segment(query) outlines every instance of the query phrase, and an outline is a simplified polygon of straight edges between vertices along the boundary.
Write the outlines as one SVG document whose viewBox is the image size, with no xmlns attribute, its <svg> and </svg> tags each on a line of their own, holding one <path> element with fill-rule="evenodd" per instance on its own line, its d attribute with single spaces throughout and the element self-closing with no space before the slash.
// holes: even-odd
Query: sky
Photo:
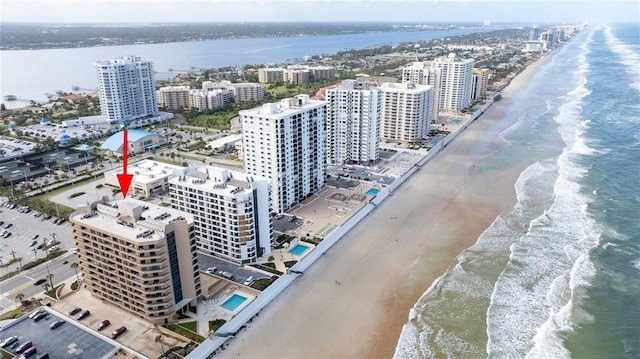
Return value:
<svg viewBox="0 0 640 359">
<path fill-rule="evenodd" d="M 495 23 L 504 22 L 529 23 L 562 23 L 573 24 L 588 21 L 592 23 L 640 22 L 640 0 L 581 1 L 559 0 L 539 0 L 535 1 L 513 0 L 494 1 L 484 0 L 332 0 L 0 0 L 0 22 L 81 23 L 145 23 L 218 22 L 263 22 L 320 21 L 359 22 L 363 21 L 406 22 L 481 22 L 488 20 Z"/>
</svg>

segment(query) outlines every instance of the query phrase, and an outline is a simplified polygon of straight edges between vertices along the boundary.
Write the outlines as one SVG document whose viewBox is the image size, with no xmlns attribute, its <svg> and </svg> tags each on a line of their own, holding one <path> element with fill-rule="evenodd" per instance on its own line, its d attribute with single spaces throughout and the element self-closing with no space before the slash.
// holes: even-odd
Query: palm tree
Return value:
<svg viewBox="0 0 640 359">
<path fill-rule="evenodd" d="M 17 293 L 14 298 L 15 300 L 19 300 L 22 306 L 24 307 L 24 303 L 23 300 L 25 296 L 23 293 Z"/>
<path fill-rule="evenodd" d="M 165 351 L 163 345 L 164 341 L 163 340 L 163 335 L 159 335 L 155 337 L 155 341 L 156 343 L 160 343 L 162 349 L 162 353 L 163 355 Z"/>
<path fill-rule="evenodd" d="M 38 260 L 37 255 L 37 248 L 33 248 L 32 251 L 33 251 L 35 255 L 35 259 L 36 261 Z"/>
<path fill-rule="evenodd" d="M 71 268 L 73 268 L 75 272 L 77 277 L 77 281 L 79 282 L 79 276 L 77 270 L 78 266 L 79 266 L 77 262 L 74 262 L 70 264 Z"/>
<path fill-rule="evenodd" d="M 10 253 L 13 257 L 14 261 L 16 260 L 16 256 L 14 256 L 18 253 L 12 250 Z"/>
<path fill-rule="evenodd" d="M 49 291 L 49 288 L 52 286 L 48 285 L 50 284 L 45 282 L 43 285 L 43 286 L 45 293 Z"/>
<path fill-rule="evenodd" d="M 17 259 L 19 262 L 19 271 L 23 270 L 22 269 L 22 263 L 23 257 L 18 257 Z"/>
<path fill-rule="evenodd" d="M 52 273 L 48 273 L 46 277 L 50 281 L 52 289 L 54 286 L 52 280 L 52 279 L 54 276 L 54 274 Z"/>
</svg>

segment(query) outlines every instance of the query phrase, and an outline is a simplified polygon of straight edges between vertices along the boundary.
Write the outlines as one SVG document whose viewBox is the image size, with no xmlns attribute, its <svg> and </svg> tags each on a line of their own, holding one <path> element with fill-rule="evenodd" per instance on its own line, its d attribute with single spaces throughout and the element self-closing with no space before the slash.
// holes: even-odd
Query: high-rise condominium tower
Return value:
<svg viewBox="0 0 640 359">
<path fill-rule="evenodd" d="M 381 90 L 377 88 L 370 88 L 368 84 L 364 84 L 353 80 L 344 80 L 341 86 L 327 89 L 325 93 L 325 98 L 327 102 L 327 162 L 333 164 L 359 164 L 370 165 L 376 163 L 379 158 L 380 130 L 381 102 Z"/>
<path fill-rule="evenodd" d="M 104 199 L 78 208 L 69 218 L 72 224 L 84 281 L 92 295 L 137 315 L 155 324 L 166 324 L 176 312 L 195 311 L 197 298 L 201 293 L 193 219 L 190 215 L 141 201 L 129 200 L 108 201 Z"/>
<path fill-rule="evenodd" d="M 210 166 L 188 167 L 180 173 L 169 180 L 169 187 L 172 207 L 193 216 L 196 235 L 199 250 L 239 264 L 255 262 L 257 258 L 270 253 L 272 244 L 272 226 L 270 209 L 270 184 L 266 178 L 248 175 L 242 172 Z"/>
<path fill-rule="evenodd" d="M 101 111 L 103 116 L 110 122 L 125 122 L 156 115 L 159 111 L 155 87 L 155 79 L 153 63 L 135 56 L 127 56 L 94 63 L 97 72 Z"/>
<path fill-rule="evenodd" d="M 417 85 L 411 82 L 405 82 L 401 83 L 383 83 L 381 87 L 382 92 L 381 125 L 382 127 L 381 138 L 394 141 L 404 141 L 411 142 L 420 140 L 428 137 L 433 112 L 434 100 L 433 86 L 427 85 Z"/>
<path fill-rule="evenodd" d="M 288 210 L 323 187 L 325 183 L 326 165 L 326 130 L 325 125 L 326 101 L 310 100 L 308 95 L 298 95 L 293 98 L 284 99 L 279 103 L 270 103 L 254 109 L 240 111 L 243 136 L 244 163 L 247 174 L 264 177 L 271 180 L 272 202 L 273 211 L 277 213 Z"/>
</svg>

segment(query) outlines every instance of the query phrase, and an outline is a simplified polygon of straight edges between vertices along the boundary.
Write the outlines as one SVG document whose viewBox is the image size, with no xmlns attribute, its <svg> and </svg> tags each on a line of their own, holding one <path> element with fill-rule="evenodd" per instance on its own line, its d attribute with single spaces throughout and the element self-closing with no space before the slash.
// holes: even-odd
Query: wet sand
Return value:
<svg viewBox="0 0 640 359">
<path fill-rule="evenodd" d="M 431 284 L 456 262 L 456 256 L 474 243 L 481 233 L 490 225 L 500 212 L 511 209 L 516 202 L 514 184 L 525 166 L 498 171 L 482 168 L 483 159 L 500 150 L 504 144 L 498 135 L 518 119 L 508 117 L 510 98 L 525 86 L 538 67 L 547 60 L 548 56 L 529 67 L 514 79 L 502 93 L 504 98 L 499 101 L 397 190 L 287 289 L 238 334 L 217 357 L 228 358 L 389 358 L 393 356 L 402 327 L 408 320 L 409 311 Z"/>
</svg>

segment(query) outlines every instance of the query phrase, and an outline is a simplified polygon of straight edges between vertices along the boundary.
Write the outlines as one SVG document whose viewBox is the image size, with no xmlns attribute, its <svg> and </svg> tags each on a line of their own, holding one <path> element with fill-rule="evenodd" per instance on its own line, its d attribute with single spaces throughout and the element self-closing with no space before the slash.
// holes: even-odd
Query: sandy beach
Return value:
<svg viewBox="0 0 640 359">
<path fill-rule="evenodd" d="M 366 218 L 240 332 L 217 357 L 227 358 L 389 358 L 393 356 L 399 335 L 411 309 L 428 287 L 452 265 L 459 253 L 473 244 L 481 233 L 489 226 L 500 212 L 511 209 L 515 202 L 514 184 L 524 167 L 510 168 L 506 171 L 483 168 L 483 160 L 503 147 L 503 143 L 499 135 L 517 119 L 509 117 L 506 110 L 512 97 L 525 87 L 539 66 L 547 60 L 548 55 L 519 74 L 502 93 L 504 98 L 492 106 L 482 117 L 472 124 L 437 156 L 423 167 L 388 199 Z"/>
</svg>

